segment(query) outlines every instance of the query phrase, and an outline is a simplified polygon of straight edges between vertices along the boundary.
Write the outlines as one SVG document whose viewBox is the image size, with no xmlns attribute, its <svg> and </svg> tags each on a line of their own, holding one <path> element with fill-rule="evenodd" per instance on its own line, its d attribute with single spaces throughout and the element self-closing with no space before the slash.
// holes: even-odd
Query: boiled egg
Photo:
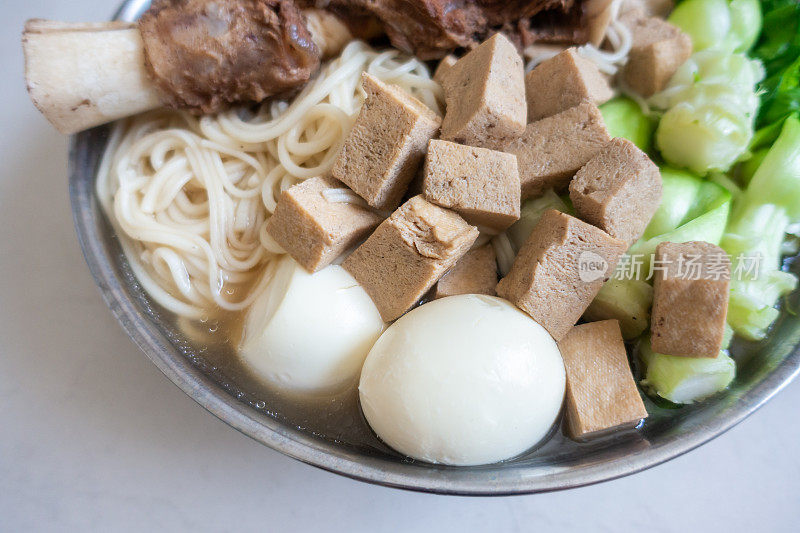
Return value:
<svg viewBox="0 0 800 533">
<path fill-rule="evenodd" d="M 256 300 L 247 315 L 239 353 L 246 366 L 258 377 L 286 392 L 320 394 L 337 392 L 356 384 L 365 357 L 385 326 L 377 309 L 362 287 L 341 266 L 331 265 L 311 275 L 290 257 L 280 259 L 273 278 Z"/>
<path fill-rule="evenodd" d="M 452 465 L 477 465 L 497 462 L 514 457 L 531 448 L 548 435 L 559 415 L 565 391 L 565 370 L 557 344 L 541 325 L 503 299 L 479 295 L 459 295 L 436 300 L 412 310 L 389 327 L 370 350 L 361 373 L 359 394 L 362 410 L 368 422 L 379 438 L 402 454 L 422 461 Z"/>
</svg>

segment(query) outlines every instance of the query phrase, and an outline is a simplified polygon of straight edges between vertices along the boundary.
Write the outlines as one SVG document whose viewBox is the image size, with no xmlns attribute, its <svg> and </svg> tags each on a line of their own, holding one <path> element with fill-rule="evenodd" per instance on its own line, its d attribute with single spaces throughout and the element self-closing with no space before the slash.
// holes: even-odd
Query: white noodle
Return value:
<svg viewBox="0 0 800 533">
<path fill-rule="evenodd" d="M 101 204 L 114 227 L 135 277 L 154 300 L 167 309 L 186 318 L 200 318 L 216 308 L 232 311 L 245 309 L 270 277 L 272 261 L 285 251 L 265 232 L 266 223 L 274 210 L 279 193 L 302 180 L 328 172 L 365 98 L 360 86 L 363 70 L 401 87 L 440 113 L 441 91 L 422 62 L 393 50 L 378 53 L 362 42 L 352 42 L 291 102 L 272 102 L 254 109 L 236 109 L 200 118 L 182 112 L 159 110 L 115 124 L 98 173 L 97 192 Z M 333 193 L 337 201 L 357 201 L 346 193 Z"/>
<path fill-rule="evenodd" d="M 567 48 L 564 46 L 555 46 L 532 46 L 524 50 L 523 54 L 527 61 L 525 68 L 525 72 L 529 72 L 541 63 L 556 56 Z"/>
<path fill-rule="evenodd" d="M 493 237 L 491 241 L 495 252 L 501 277 L 505 277 L 511 269 L 516 255 L 510 240 L 505 232 Z"/>
<path fill-rule="evenodd" d="M 323 197 L 329 202 L 336 203 L 347 203 L 357 205 L 363 207 L 368 207 L 366 201 L 350 189 L 342 188 L 336 189 L 327 189 L 322 192 Z"/>
<path fill-rule="evenodd" d="M 606 34 L 606 38 L 613 48 L 611 52 L 600 49 L 591 44 L 586 44 L 578 48 L 578 53 L 595 63 L 600 71 L 609 75 L 614 75 L 621 66 L 625 64 L 632 45 L 632 35 L 629 29 L 625 25 L 618 21 L 614 20 L 609 24 Z"/>
<path fill-rule="evenodd" d="M 622 79 L 619 79 L 617 85 L 619 92 L 634 101 L 640 108 L 643 114 L 651 117 L 655 115 L 655 113 L 648 100 L 643 97 L 628 87 Z M 662 91 L 659 95 L 665 92 L 667 91 Z"/>
<path fill-rule="evenodd" d="M 486 233 L 480 233 L 479 235 L 471 247 L 471 250 L 474 250 L 483 246 L 489 243 L 493 236 Z"/>
</svg>

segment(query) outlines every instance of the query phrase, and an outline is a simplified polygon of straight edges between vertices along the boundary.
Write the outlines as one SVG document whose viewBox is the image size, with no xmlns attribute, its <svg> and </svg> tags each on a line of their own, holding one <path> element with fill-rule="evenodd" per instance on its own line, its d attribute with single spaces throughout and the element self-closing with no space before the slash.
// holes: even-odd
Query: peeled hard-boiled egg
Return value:
<svg viewBox="0 0 800 533">
<path fill-rule="evenodd" d="M 370 349 L 383 330 L 384 324 L 376 307 L 361 286 L 341 266 L 331 265 L 313 274 L 309 273 L 288 256 L 280 260 L 273 279 L 252 306 L 246 318 L 243 338 L 239 352 L 248 367 L 259 377 L 285 391 L 316 394 L 338 391 L 356 383 L 363 362 Z"/>
<path fill-rule="evenodd" d="M 411 311 L 388 328 L 371 349 L 362 369 L 359 388 L 361 406 L 369 424 L 384 442 L 402 454 L 427 462 L 454 465 L 474 465 L 492 463 L 516 456 L 532 447 L 548 434 L 560 412 L 565 390 L 565 370 L 557 344 L 541 325 L 503 299 L 477 295 L 460 295 L 436 300 Z"/>
</svg>

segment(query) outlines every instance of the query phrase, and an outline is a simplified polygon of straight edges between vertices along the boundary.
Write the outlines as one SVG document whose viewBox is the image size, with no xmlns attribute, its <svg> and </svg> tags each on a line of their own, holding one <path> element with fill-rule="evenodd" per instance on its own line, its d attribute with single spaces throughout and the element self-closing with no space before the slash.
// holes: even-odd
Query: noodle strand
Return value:
<svg viewBox="0 0 800 533">
<path fill-rule="evenodd" d="M 425 63 L 394 50 L 378 52 L 361 42 L 352 42 L 290 102 L 269 102 L 255 108 L 241 108 L 199 118 L 183 112 L 159 110 L 115 124 L 98 173 L 96 188 L 100 203 L 115 229 L 132 270 L 144 290 L 163 307 L 185 318 L 200 318 L 217 308 L 228 311 L 244 310 L 272 276 L 275 261 L 284 251 L 266 234 L 266 224 L 277 203 L 280 192 L 307 178 L 328 174 L 366 96 L 361 88 L 361 73 L 367 71 L 382 80 L 400 86 L 440 113 L 441 89 L 431 78 Z M 356 202 L 360 199 L 340 190 L 331 200 Z"/>
</svg>

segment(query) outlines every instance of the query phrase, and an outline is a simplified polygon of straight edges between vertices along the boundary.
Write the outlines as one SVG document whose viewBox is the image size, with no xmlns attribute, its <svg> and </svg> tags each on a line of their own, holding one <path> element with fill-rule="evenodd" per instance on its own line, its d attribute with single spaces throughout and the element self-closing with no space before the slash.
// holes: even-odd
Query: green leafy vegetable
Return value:
<svg viewBox="0 0 800 533">
<path fill-rule="evenodd" d="M 675 356 L 653 352 L 648 335 L 639 343 L 639 356 L 645 367 L 645 376 L 641 383 L 648 392 L 678 404 L 686 404 L 696 402 L 727 388 L 734 378 L 736 371 L 735 362 L 724 351 L 714 358 L 702 358 Z"/>
<path fill-rule="evenodd" d="M 651 98 L 650 102 L 654 107 L 665 110 L 656 132 L 656 144 L 665 160 L 673 166 L 687 168 L 702 177 L 712 171 L 726 172 L 736 161 L 746 155 L 753 133 L 755 116 L 759 105 L 759 99 L 755 91 L 755 85 L 763 77 L 763 69 L 758 61 L 750 60 L 746 56 L 718 50 L 707 50 L 696 53 L 680 67 L 665 89 Z"/>
<path fill-rule="evenodd" d="M 738 183 L 726 174 L 716 172 L 711 174 L 707 177 L 709 181 L 720 186 L 729 192 L 734 200 L 742 194 L 742 190 Z"/>
<path fill-rule="evenodd" d="M 656 122 L 645 114 L 639 104 L 627 97 L 618 97 L 600 106 L 604 121 L 611 137 L 622 137 L 631 141 L 644 152 L 650 152 L 652 148 L 652 139 Z"/>
<path fill-rule="evenodd" d="M 760 85 L 762 103 L 757 122 L 758 127 L 767 126 L 781 120 L 788 115 L 800 109 L 800 3 L 795 0 L 762 0 L 763 18 L 763 31 L 761 37 L 751 55 L 763 61 L 767 76 Z"/>
<path fill-rule="evenodd" d="M 791 64 L 784 70 L 765 79 L 760 86 L 764 93 L 761 110 L 759 114 L 759 123 L 771 123 L 780 120 L 789 114 L 800 110 L 800 57 L 795 62 Z"/>
</svg>

